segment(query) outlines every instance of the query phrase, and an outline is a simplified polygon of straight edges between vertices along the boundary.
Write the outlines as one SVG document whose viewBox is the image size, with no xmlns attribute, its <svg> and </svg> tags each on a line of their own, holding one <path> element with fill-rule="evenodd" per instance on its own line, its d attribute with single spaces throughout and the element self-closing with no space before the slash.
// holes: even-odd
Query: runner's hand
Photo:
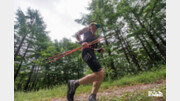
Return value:
<svg viewBox="0 0 180 101">
<path fill-rule="evenodd" d="M 99 48 L 101 49 L 101 53 L 103 53 L 105 51 L 103 47 Z"/>
<path fill-rule="evenodd" d="M 102 47 L 96 51 L 100 52 L 98 53 L 103 53 L 105 51 L 103 47 Z"/>
<path fill-rule="evenodd" d="M 88 43 L 87 42 L 83 42 L 82 45 L 84 47 L 88 47 Z"/>
</svg>

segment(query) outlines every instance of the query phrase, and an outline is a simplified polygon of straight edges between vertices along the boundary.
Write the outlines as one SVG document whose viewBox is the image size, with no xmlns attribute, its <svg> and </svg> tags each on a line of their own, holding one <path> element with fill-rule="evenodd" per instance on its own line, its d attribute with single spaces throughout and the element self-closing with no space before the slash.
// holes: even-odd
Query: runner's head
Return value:
<svg viewBox="0 0 180 101">
<path fill-rule="evenodd" d="M 101 28 L 100 24 L 95 23 L 97 22 L 92 21 L 90 24 L 90 27 L 96 30 L 99 28 Z"/>
</svg>

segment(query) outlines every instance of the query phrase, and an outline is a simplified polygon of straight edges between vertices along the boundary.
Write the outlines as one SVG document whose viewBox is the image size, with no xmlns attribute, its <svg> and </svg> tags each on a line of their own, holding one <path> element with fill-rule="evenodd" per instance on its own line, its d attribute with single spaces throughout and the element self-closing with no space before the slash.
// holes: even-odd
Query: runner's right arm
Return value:
<svg viewBox="0 0 180 101">
<path fill-rule="evenodd" d="M 81 38 L 81 36 L 79 36 L 87 32 L 88 30 L 89 32 L 89 27 L 86 27 L 76 33 L 75 34 L 76 39 L 80 42 L 82 41 Z"/>
</svg>

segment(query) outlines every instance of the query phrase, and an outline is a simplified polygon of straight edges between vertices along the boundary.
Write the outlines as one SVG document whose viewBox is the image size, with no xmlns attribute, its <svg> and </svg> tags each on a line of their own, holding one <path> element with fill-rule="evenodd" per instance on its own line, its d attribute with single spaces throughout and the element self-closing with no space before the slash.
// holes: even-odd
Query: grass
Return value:
<svg viewBox="0 0 180 101">
<path fill-rule="evenodd" d="M 30 92 L 24 93 L 26 92 L 15 92 L 14 95 L 14 100 L 17 101 L 35 101 L 48 100 L 52 98 L 60 97 L 61 95 L 61 97 L 65 96 L 67 87 L 65 86 L 67 85 L 60 85 L 62 86 L 58 86 L 51 89 L 42 89 L 38 91 Z"/>
<path fill-rule="evenodd" d="M 128 75 L 126 76 L 113 81 L 107 81 L 103 82 L 100 89 L 99 90 L 100 92 L 106 89 L 114 87 L 121 87 L 129 85 L 143 84 L 141 83 L 146 84 L 156 82 L 162 80 L 166 78 L 166 70 L 164 69 L 158 69 L 160 70 L 153 71 L 143 72 L 136 75 Z M 15 92 L 14 95 L 14 100 L 17 101 L 38 101 L 45 100 L 47 101 L 53 98 L 64 97 L 66 97 L 67 87 L 67 85 L 59 85 L 61 86 L 57 86 L 51 89 L 42 89 L 38 91 L 32 92 Z M 79 94 L 86 93 L 90 93 L 92 85 L 87 85 L 85 86 L 80 86 L 77 90 L 76 92 L 77 96 Z"/>
</svg>

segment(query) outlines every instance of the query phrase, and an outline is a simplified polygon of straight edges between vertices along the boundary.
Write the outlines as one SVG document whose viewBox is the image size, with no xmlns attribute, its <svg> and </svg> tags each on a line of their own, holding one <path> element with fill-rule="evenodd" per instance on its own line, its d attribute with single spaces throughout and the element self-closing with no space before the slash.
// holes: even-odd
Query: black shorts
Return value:
<svg viewBox="0 0 180 101">
<path fill-rule="evenodd" d="M 85 62 L 86 62 L 93 72 L 97 72 L 101 70 L 102 70 L 102 68 L 99 62 L 98 63 L 98 59 L 97 59 L 93 49 L 89 48 L 86 48 L 82 50 L 82 57 Z"/>
</svg>

